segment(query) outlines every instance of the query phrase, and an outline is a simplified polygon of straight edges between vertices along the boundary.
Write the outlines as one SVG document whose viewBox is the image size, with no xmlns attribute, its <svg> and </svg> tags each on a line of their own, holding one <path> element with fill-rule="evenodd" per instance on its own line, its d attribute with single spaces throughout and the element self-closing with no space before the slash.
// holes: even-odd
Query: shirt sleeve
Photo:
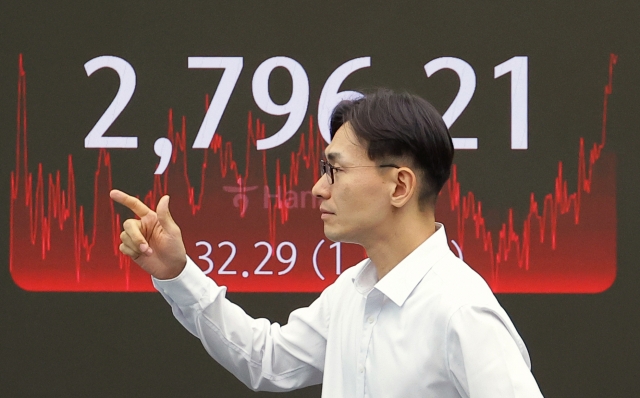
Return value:
<svg viewBox="0 0 640 398">
<path fill-rule="evenodd" d="M 186 267 L 178 277 L 170 280 L 160 280 L 153 278 L 153 284 L 171 306 L 174 316 L 190 332 L 200 339 L 208 353 L 218 362 L 251 389 L 266 391 L 287 391 L 321 383 L 324 364 L 329 315 L 328 293 L 324 292 L 317 300 L 308 307 L 299 309 L 291 313 L 287 325 L 271 324 L 267 319 L 253 319 L 238 306 L 225 299 L 226 287 L 219 286 L 202 272 L 189 257 Z"/>
<path fill-rule="evenodd" d="M 462 397 L 473 398 L 540 398 L 542 395 L 530 370 L 529 356 L 523 343 L 507 316 L 490 308 L 467 305 L 458 309 L 450 319 L 447 331 L 447 359 L 453 381 Z"/>
</svg>

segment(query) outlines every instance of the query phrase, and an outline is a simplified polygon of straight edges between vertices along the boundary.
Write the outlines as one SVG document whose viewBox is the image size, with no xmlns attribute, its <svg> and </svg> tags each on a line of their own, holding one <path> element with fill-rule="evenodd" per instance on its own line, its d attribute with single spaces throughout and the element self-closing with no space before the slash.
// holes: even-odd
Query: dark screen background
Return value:
<svg viewBox="0 0 640 398">
<path fill-rule="evenodd" d="M 618 54 L 612 94 L 609 100 L 607 150 L 616 155 L 617 279 L 605 293 L 589 295 L 498 295 L 530 350 L 534 373 L 545 397 L 632 397 L 638 388 L 638 272 L 635 251 L 638 228 L 638 115 L 640 56 L 637 50 L 639 6 L 633 2 L 614 4 L 577 3 L 520 5 L 497 1 L 489 4 L 407 2 L 402 5 L 389 2 L 333 3 L 271 1 L 233 4 L 168 2 L 88 4 L 81 2 L 52 2 L 40 5 L 17 2 L 0 6 L 0 84 L 1 166 L 0 259 L 9 264 L 9 176 L 15 165 L 17 67 L 19 54 L 23 54 L 27 76 L 30 169 L 40 161 L 47 170 L 66 170 L 67 154 L 73 154 L 78 185 L 91 186 L 98 150 L 84 150 L 84 137 L 111 101 L 118 87 L 117 74 L 104 72 L 87 77 L 82 65 L 100 54 L 122 56 L 136 68 L 137 86 L 133 99 L 111 128 L 120 135 L 139 135 L 138 150 L 111 150 L 114 180 L 120 189 L 139 194 L 151 189 L 150 175 L 157 165 L 152 142 L 166 133 L 168 108 L 186 117 L 191 141 L 203 117 L 203 96 L 214 91 L 221 72 L 186 69 L 188 56 L 243 56 L 244 68 L 218 130 L 246 132 L 247 111 L 256 112 L 274 130 L 283 124 L 285 118 L 263 115 L 251 97 L 251 78 L 259 63 L 278 54 L 291 57 L 304 66 L 310 81 L 309 114 L 315 115 L 321 88 L 333 70 L 347 60 L 371 55 L 372 67 L 355 73 L 346 80 L 344 89 L 387 87 L 410 90 L 427 98 L 443 113 L 457 93 L 457 76 L 443 71 L 427 79 L 423 65 L 440 56 L 459 57 L 472 65 L 478 78 L 474 99 L 451 128 L 452 137 L 479 137 L 478 151 L 458 151 L 455 160 L 464 189 L 482 197 L 489 220 L 503 221 L 507 207 L 525 214 L 530 192 L 542 195 L 552 190 L 558 161 L 564 161 L 566 178 L 576 184 L 578 137 L 590 144 L 600 139 L 603 88 L 607 82 L 609 54 Z M 97 293 L 31 293 L 16 287 L 6 266 L 0 268 L 0 392 L 2 396 L 269 396 L 250 392 L 209 357 L 199 343 L 173 319 L 168 306 L 158 294 Z M 493 67 L 516 55 L 529 56 L 529 150 L 511 151 L 509 135 L 509 77 L 493 78 Z M 289 311 L 312 302 L 316 294 L 235 294 L 228 297 L 254 316 L 285 324 Z M 275 102 L 285 103 L 292 87 L 287 73 L 276 70 L 269 85 Z M 293 140 L 268 154 L 275 157 L 296 149 Z M 319 386 L 289 394 L 289 396 L 320 396 Z M 77 192 L 78 202 L 92 204 L 92 189 Z M 190 169 L 203 163 L 196 150 L 190 150 Z"/>
</svg>

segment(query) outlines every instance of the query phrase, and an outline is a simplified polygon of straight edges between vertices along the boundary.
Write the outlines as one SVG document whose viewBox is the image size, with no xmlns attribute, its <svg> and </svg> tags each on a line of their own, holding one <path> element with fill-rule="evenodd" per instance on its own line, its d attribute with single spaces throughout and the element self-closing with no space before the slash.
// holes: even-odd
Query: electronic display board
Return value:
<svg viewBox="0 0 640 398">
<path fill-rule="evenodd" d="M 172 102 L 165 112 L 162 131 L 146 128 L 147 114 L 156 114 L 153 102 L 144 100 L 137 80 L 148 79 L 148 85 L 179 78 L 168 74 L 154 75 L 145 66 L 150 55 L 143 51 L 128 59 L 97 47 L 92 50 L 101 54 L 69 68 L 70 79 L 57 101 L 73 97 L 86 102 L 83 119 L 58 132 L 29 128 L 29 120 L 39 114 L 27 111 L 32 96 L 27 97 L 29 62 L 38 63 L 37 54 L 21 53 L 16 57 L 17 104 L 15 166 L 11 174 L 9 267 L 14 281 L 23 289 L 39 291 L 154 291 L 148 276 L 117 250 L 123 217 L 109 200 L 108 192 L 124 182 L 135 183 L 134 193 L 152 208 L 163 194 L 171 195 L 173 212 L 183 231 L 188 251 L 207 274 L 236 292 L 320 292 L 344 270 L 367 256 L 359 246 L 327 241 L 319 227 L 318 199 L 310 191 L 319 174 L 318 164 L 330 139 L 328 128 L 330 112 L 340 100 L 360 96 L 356 86 L 375 86 L 380 82 L 373 77 L 379 58 L 368 52 L 326 57 L 305 67 L 291 52 L 269 54 L 266 58 L 234 55 L 232 42 L 229 51 L 213 50 L 181 58 L 168 54 L 166 62 L 183 68 L 180 79 L 198 79 L 200 86 L 188 92 L 188 104 Z M 553 142 L 560 132 L 537 127 L 545 110 L 529 106 L 540 101 L 536 68 L 546 60 L 536 53 L 488 54 L 495 64 L 474 66 L 462 56 L 477 57 L 470 49 L 461 54 L 434 54 L 418 62 L 394 59 L 415 74 L 423 73 L 422 80 L 401 80 L 404 86 L 442 105 L 443 120 L 451 129 L 458 159 L 465 161 L 471 151 L 479 154 L 471 164 L 455 164 L 451 179 L 441 192 L 436 213 L 447 229 L 452 249 L 485 278 L 496 293 L 596 293 L 606 290 L 616 278 L 616 154 L 607 147 L 608 98 L 613 92 L 617 53 L 603 54 L 591 67 L 600 71 L 601 94 L 588 99 L 601 118 L 586 130 L 561 132 L 566 136 L 552 152 L 545 152 L 543 142 Z M 472 164 L 507 155 L 510 161 L 500 166 L 522 171 L 515 178 L 533 181 L 531 185 L 515 184 L 499 172 L 488 178 L 485 170 Z M 495 204 L 492 195 L 474 192 L 467 182 L 481 179 L 486 186 L 517 191 L 513 203 Z M 73 141 L 78 150 L 51 151 L 52 146 L 36 149 L 33 143 L 50 140 Z M 479 118 L 491 121 L 493 125 L 471 129 L 457 128 L 457 120 Z M 65 168 L 58 168 L 43 159 L 43 150 L 65 162 Z M 531 161 L 556 169 L 554 174 L 531 170 Z M 62 111 L 69 120 L 79 119 L 79 109 L 70 106 Z M 493 107 L 493 112 L 472 116 L 467 108 Z M 505 142 L 492 146 L 485 137 L 491 134 Z M 152 149 L 157 159 L 147 159 L 137 152 Z M 557 111 L 568 114 L 580 100 Z M 478 74 L 495 82 L 478 84 Z M 197 116 L 186 118 L 176 107 Z M 437 88 L 428 89 L 430 80 L 438 82 Z M 99 78 L 104 92 L 96 93 Z"/>
</svg>

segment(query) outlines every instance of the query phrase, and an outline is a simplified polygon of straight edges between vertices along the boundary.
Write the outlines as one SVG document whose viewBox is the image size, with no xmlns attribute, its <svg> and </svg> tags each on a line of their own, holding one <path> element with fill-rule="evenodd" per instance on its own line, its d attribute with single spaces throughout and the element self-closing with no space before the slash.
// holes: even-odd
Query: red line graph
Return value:
<svg viewBox="0 0 640 398">
<path fill-rule="evenodd" d="M 497 235 L 498 247 L 494 246 L 494 234 L 486 229 L 486 221 L 482 214 L 482 203 L 476 199 L 472 191 L 462 198 L 460 184 L 457 178 L 457 168 L 454 166 L 451 180 L 447 184 L 449 195 L 449 211 L 456 212 L 459 244 L 464 252 L 467 221 L 471 221 L 475 233 L 474 238 L 482 242 L 483 251 L 488 254 L 490 265 L 490 274 L 484 276 L 495 291 L 539 291 L 540 287 L 526 287 L 527 281 L 521 281 L 515 289 L 511 280 L 511 286 L 503 286 L 500 280 L 500 273 L 511 258 L 515 258 L 517 269 L 529 271 L 531 263 L 531 247 L 533 243 L 546 244 L 553 251 L 557 251 L 558 233 L 558 222 L 561 217 L 571 217 L 575 226 L 580 225 L 583 195 L 591 193 L 594 182 L 594 171 L 596 163 L 600 161 L 606 144 L 608 100 L 613 91 L 613 72 L 618 57 L 611 53 L 609 63 L 609 78 L 604 90 L 601 142 L 593 144 L 589 152 L 588 163 L 585 154 L 585 145 L 583 136 L 579 140 L 578 174 L 576 191 L 571 193 L 563 173 L 563 161 L 558 162 L 558 174 L 555 180 L 554 192 L 544 196 L 541 214 L 539 203 L 532 192 L 530 196 L 529 213 L 525 219 L 522 232 L 518 235 L 513 219 L 513 209 L 508 209 L 508 221 L 503 223 Z M 606 256 L 608 261 L 600 265 L 607 270 L 595 281 L 590 281 L 591 288 L 585 288 L 584 281 L 577 284 L 587 291 L 600 291 L 609 287 L 615 278 L 615 224 L 606 229 L 598 228 L 598 233 L 606 232 L 607 238 L 599 246 L 614 257 Z M 615 186 L 609 187 L 606 207 L 610 217 L 608 221 L 615 220 Z M 602 162 L 602 168 L 607 169 L 610 181 L 614 180 L 615 174 L 612 156 Z M 549 291 L 580 291 L 575 281 L 563 281 L 574 286 L 565 285 L 563 290 L 549 289 Z M 580 251 L 573 253 L 573 262 L 579 261 Z M 534 227 L 537 223 L 539 233 L 534 235 Z M 594 243 L 584 240 L 584 246 Z M 606 212 L 596 218 L 607 216 Z M 515 266 L 511 260 L 510 268 Z"/>
<path fill-rule="evenodd" d="M 320 291 L 336 278 L 336 249 L 319 243 L 323 239 L 321 225 L 310 189 L 319 175 L 318 162 L 325 145 L 311 116 L 307 131 L 301 134 L 297 151 L 291 152 L 289 159 L 276 159 L 274 167 L 269 167 L 266 151 L 256 151 L 256 140 L 265 137 L 265 125 L 248 113 L 244 171 L 235 162 L 233 144 L 216 133 L 209 149 L 204 151 L 197 192 L 187 169 L 188 146 L 185 116 L 180 119 L 180 128 L 176 131 L 173 111 L 169 110 L 167 136 L 174 145 L 170 165 L 162 176 L 154 176 L 152 189 L 141 197 L 152 208 L 161 196 L 167 193 L 172 195 L 172 213 L 182 228 L 188 251 L 194 259 L 205 253 L 197 243 L 206 240 L 215 249 L 210 256 L 215 264 L 214 279 L 235 291 Z M 609 79 L 604 90 L 601 142 L 592 144 L 587 155 L 584 137 L 579 139 L 577 187 L 571 190 L 563 173 L 563 163 L 559 162 L 553 191 L 538 202 L 532 192 L 529 198 L 529 212 L 520 228 L 515 224 L 513 207 L 507 211 L 508 217 L 498 231 L 489 231 L 482 211 L 483 203 L 469 191 L 464 196 L 456 165 L 438 203 L 437 218 L 445 223 L 449 237 L 461 247 L 465 260 L 482 275 L 495 292 L 599 292 L 612 285 L 616 271 L 615 156 L 605 151 L 608 99 L 613 91 L 613 72 L 618 56 L 611 54 L 609 65 Z M 91 214 L 76 199 L 76 180 L 72 155 L 68 155 L 66 177 L 59 171 L 45 173 L 40 162 L 35 174 L 29 170 L 28 148 L 26 71 L 20 54 L 18 66 L 16 164 L 11 174 L 10 227 L 10 270 L 15 282 L 28 291 L 153 291 L 148 276 L 118 251 L 121 220 L 107 194 L 113 185 L 111 157 L 107 150 L 100 149 L 93 184 L 93 204 Z M 260 269 L 265 253 L 256 242 L 267 241 L 274 250 L 280 242 L 292 242 L 296 248 L 298 261 L 289 273 L 276 275 L 287 267 L 272 255 Z M 341 252 L 341 263 L 350 267 L 362 258 L 362 249 L 345 244 Z M 221 242 L 232 242 L 238 249 L 225 271 L 234 270 L 236 274 L 220 273 L 223 263 L 234 254 Z M 274 170 L 275 191 L 269 189 L 270 170 Z M 310 263 L 317 252 L 318 271 Z M 251 173 L 257 162 L 260 173 Z M 204 269 L 206 261 L 199 259 Z"/>
</svg>

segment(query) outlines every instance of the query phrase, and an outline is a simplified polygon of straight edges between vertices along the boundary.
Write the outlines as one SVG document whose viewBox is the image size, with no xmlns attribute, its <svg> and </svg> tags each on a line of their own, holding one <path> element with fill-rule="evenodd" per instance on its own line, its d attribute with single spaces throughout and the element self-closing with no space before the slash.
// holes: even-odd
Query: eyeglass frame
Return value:
<svg viewBox="0 0 640 398">
<path fill-rule="evenodd" d="M 392 167 L 398 169 L 402 167 L 394 164 L 372 165 L 352 166 L 348 166 L 336 167 L 331 164 L 323 159 L 320 159 L 320 168 L 321 176 L 326 175 L 330 185 L 333 185 L 335 181 L 335 170 L 355 168 L 374 167 L 379 168 Z"/>
</svg>

